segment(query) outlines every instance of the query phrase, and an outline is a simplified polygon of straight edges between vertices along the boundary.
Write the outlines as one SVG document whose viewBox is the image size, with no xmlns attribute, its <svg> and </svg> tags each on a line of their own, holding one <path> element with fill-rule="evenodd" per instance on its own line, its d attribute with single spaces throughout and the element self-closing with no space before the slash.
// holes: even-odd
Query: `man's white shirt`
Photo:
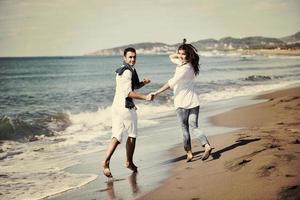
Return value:
<svg viewBox="0 0 300 200">
<path fill-rule="evenodd" d="M 125 100 L 128 96 L 128 94 L 132 91 L 131 84 L 132 72 L 129 70 L 125 70 L 122 75 L 116 75 L 116 89 L 114 98 L 112 106 L 112 108 L 114 108 L 118 109 L 123 108 L 125 109 Z"/>
</svg>

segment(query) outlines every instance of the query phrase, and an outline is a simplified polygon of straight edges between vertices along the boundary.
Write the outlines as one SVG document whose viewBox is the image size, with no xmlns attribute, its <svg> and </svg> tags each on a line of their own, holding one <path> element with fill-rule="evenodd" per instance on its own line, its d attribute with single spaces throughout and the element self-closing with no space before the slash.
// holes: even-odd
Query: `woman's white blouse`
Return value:
<svg viewBox="0 0 300 200">
<path fill-rule="evenodd" d="M 187 63 L 181 64 L 181 62 L 177 59 L 170 59 L 173 63 L 177 64 L 176 70 L 174 76 L 168 82 L 168 84 L 173 91 L 174 97 L 174 105 L 176 109 L 179 108 L 183 108 L 187 109 L 196 107 L 200 105 L 200 103 L 198 95 L 195 91 L 195 76 L 193 68 L 191 64 L 192 63 Z"/>
</svg>

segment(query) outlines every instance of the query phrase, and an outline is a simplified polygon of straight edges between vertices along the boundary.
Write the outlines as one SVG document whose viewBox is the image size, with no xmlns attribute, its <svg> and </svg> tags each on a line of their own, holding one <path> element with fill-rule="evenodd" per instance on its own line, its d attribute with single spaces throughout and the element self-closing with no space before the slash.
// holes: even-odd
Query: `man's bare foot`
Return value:
<svg viewBox="0 0 300 200">
<path fill-rule="evenodd" d="M 186 162 L 191 162 L 193 158 L 193 155 L 191 151 L 187 151 L 187 157 Z"/>
<path fill-rule="evenodd" d="M 209 155 L 210 157 L 211 152 L 213 149 L 210 145 L 206 144 L 205 147 L 205 151 L 202 157 L 202 159 L 203 161 L 207 159 L 208 159 Z"/>
<path fill-rule="evenodd" d="M 135 163 L 129 162 L 127 161 L 125 165 L 126 167 L 134 172 L 137 172 L 137 168 L 139 168 L 133 164 Z"/>
<path fill-rule="evenodd" d="M 109 162 L 103 161 L 103 173 L 106 177 L 111 178 L 112 178 L 112 174 L 111 174 L 109 166 Z"/>
</svg>

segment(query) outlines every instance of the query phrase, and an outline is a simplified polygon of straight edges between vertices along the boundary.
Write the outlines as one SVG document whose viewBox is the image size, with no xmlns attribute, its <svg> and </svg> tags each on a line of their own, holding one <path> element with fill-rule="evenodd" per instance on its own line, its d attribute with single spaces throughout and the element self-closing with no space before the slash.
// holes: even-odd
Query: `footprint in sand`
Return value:
<svg viewBox="0 0 300 200">
<path fill-rule="evenodd" d="M 297 138 L 296 140 L 292 141 L 292 144 L 300 144 L 300 142 Z"/>
<path fill-rule="evenodd" d="M 238 137 L 237 141 L 247 138 L 252 137 L 249 135 L 239 135 L 239 139 Z"/>
<path fill-rule="evenodd" d="M 279 158 L 285 162 L 289 162 L 296 159 L 296 156 L 293 154 L 275 154 L 273 155 Z"/>
<path fill-rule="evenodd" d="M 264 149 L 257 150 L 249 154 L 242 156 L 231 161 L 227 161 L 225 164 L 225 168 L 231 171 L 237 171 L 242 168 L 242 167 L 246 165 L 246 163 L 250 162 L 251 160 L 252 159 L 248 159 L 253 157 L 259 153 L 260 153 L 266 150 L 266 148 L 262 148 Z"/>
<path fill-rule="evenodd" d="M 300 97 L 298 96 L 293 96 L 295 97 L 281 99 L 279 102 L 280 103 L 284 102 L 288 102 L 299 99 Z"/>
<path fill-rule="evenodd" d="M 300 186 L 298 185 L 294 185 L 283 189 L 279 194 L 280 198 L 279 198 L 280 200 L 295 199 L 299 199 L 300 195 Z"/>
<path fill-rule="evenodd" d="M 237 171 L 242 168 L 242 167 L 246 165 L 246 163 L 250 162 L 252 160 L 248 159 L 244 159 L 242 160 L 238 160 L 230 161 L 226 163 L 225 164 L 225 168 L 231 171 Z"/>
<path fill-rule="evenodd" d="M 276 172 L 276 168 L 275 164 L 268 164 L 270 165 L 266 165 L 262 167 L 259 169 L 258 168 L 257 175 L 260 177 L 266 177 L 271 175 L 271 172 L 272 174 L 275 170 Z"/>
<path fill-rule="evenodd" d="M 271 143 L 264 145 L 266 148 L 271 148 L 269 149 L 276 148 L 280 147 L 280 145 L 276 143 L 272 143 L 270 144 Z"/>
<path fill-rule="evenodd" d="M 285 177 L 291 178 L 292 177 L 296 177 L 296 175 L 288 174 L 286 174 Z"/>
</svg>

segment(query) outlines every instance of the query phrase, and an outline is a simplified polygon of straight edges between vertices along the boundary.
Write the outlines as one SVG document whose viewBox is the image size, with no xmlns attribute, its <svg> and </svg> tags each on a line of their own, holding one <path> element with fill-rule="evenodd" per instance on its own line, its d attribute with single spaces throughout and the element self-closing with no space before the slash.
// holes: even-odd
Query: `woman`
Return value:
<svg viewBox="0 0 300 200">
<path fill-rule="evenodd" d="M 177 53 L 170 55 L 170 59 L 173 63 L 177 64 L 175 75 L 164 85 L 158 90 L 152 94 L 156 96 L 168 89 L 173 89 L 174 97 L 174 104 L 178 118 L 182 127 L 183 135 L 184 148 L 187 154 L 187 162 L 190 162 L 193 158 L 191 146 L 191 142 L 190 131 L 199 138 L 202 145 L 205 149 L 202 160 L 206 160 L 210 156 L 212 149 L 210 145 L 206 136 L 202 134 L 198 126 L 198 120 L 200 105 L 198 95 L 195 91 L 194 81 L 196 76 L 199 74 L 199 56 L 196 49 L 190 44 L 186 44 L 186 40 L 184 38 L 183 44 L 179 46 Z"/>
</svg>

